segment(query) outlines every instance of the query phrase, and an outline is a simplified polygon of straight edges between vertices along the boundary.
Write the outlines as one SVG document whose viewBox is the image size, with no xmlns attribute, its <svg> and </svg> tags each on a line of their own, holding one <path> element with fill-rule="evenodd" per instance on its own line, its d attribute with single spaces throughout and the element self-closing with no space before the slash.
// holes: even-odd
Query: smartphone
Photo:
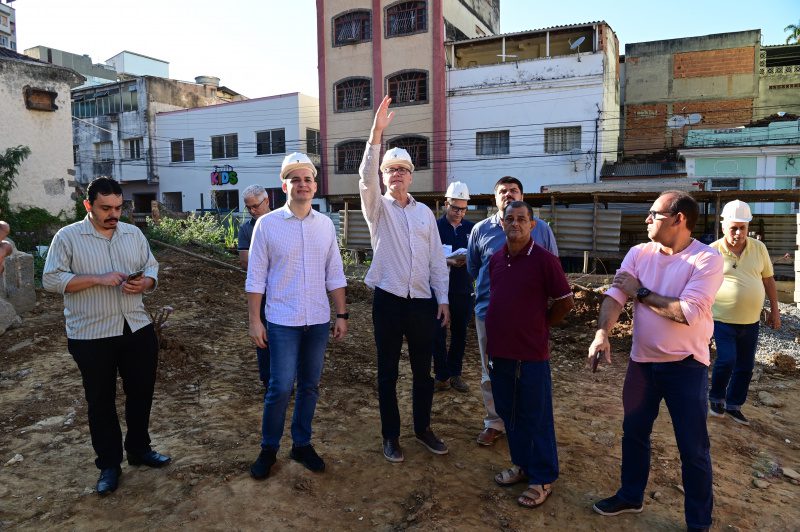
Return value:
<svg viewBox="0 0 800 532">
<path fill-rule="evenodd" d="M 144 270 L 139 270 L 137 271 L 132 273 L 128 275 L 127 280 L 128 282 L 139 278 L 144 274 Z"/>
</svg>

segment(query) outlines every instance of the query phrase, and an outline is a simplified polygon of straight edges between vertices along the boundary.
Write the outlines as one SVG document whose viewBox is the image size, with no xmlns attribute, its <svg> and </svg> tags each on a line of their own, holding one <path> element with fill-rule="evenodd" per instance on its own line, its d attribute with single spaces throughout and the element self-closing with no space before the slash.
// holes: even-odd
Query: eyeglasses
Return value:
<svg viewBox="0 0 800 532">
<path fill-rule="evenodd" d="M 457 207 L 453 205 L 448 203 L 447 206 L 448 208 L 456 213 L 464 213 L 467 211 L 467 207 Z"/>
<path fill-rule="evenodd" d="M 404 175 L 410 173 L 409 169 L 408 169 L 404 167 L 391 167 L 384 169 L 384 173 L 387 174 L 391 174 L 395 173 L 399 175 Z"/>
<path fill-rule="evenodd" d="M 663 218 L 658 218 L 655 216 L 660 215 L 666 217 L 671 217 L 676 215 L 678 213 L 674 213 L 670 211 L 655 211 L 651 210 L 649 211 L 648 212 L 648 218 L 653 218 L 654 220 L 665 219 Z"/>
<path fill-rule="evenodd" d="M 266 196 L 262 201 L 257 204 L 252 206 L 250 205 L 245 204 L 246 209 L 251 212 L 256 210 L 267 200 Z"/>
</svg>

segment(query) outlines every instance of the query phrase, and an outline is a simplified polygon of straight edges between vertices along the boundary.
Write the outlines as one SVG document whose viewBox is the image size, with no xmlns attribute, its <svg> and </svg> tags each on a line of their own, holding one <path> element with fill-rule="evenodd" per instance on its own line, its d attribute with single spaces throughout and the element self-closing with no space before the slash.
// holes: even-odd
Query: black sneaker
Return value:
<svg viewBox="0 0 800 532">
<path fill-rule="evenodd" d="M 736 422 L 743 425 L 749 426 L 750 424 L 746 417 L 742 414 L 740 410 L 736 410 L 726 409 L 725 412 Z"/>
<path fill-rule="evenodd" d="M 643 509 L 643 504 L 636 505 L 625 502 L 615 495 L 597 502 L 593 506 L 593 510 L 598 513 L 605 516 L 614 516 L 623 513 L 641 513 Z"/>
<path fill-rule="evenodd" d="M 438 439 L 429 427 L 425 432 L 416 434 L 416 440 L 428 449 L 432 453 L 441 455 L 448 454 L 448 449 L 442 440 Z"/>
<path fill-rule="evenodd" d="M 387 461 L 395 463 L 403 462 L 404 458 L 403 453 L 400 447 L 398 439 L 394 438 L 385 438 L 383 441 L 383 454 Z"/>
<path fill-rule="evenodd" d="M 323 472 L 325 469 L 325 463 L 318 455 L 311 444 L 303 446 L 293 446 L 290 453 L 290 458 L 304 465 L 308 469 L 314 472 Z"/>
<path fill-rule="evenodd" d="M 709 415 L 713 417 L 725 417 L 725 409 L 721 404 L 711 403 L 709 405 Z"/>
<path fill-rule="evenodd" d="M 257 459 L 250 467 L 250 474 L 254 479 L 261 480 L 268 477 L 271 467 L 275 464 L 277 450 L 272 448 L 267 447 L 262 449 Z"/>
</svg>

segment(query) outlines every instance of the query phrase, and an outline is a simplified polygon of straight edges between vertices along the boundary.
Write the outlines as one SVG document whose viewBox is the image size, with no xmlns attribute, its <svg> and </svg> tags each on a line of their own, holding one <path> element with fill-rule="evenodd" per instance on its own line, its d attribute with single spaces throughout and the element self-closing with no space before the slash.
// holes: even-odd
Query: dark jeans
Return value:
<svg viewBox="0 0 800 532">
<path fill-rule="evenodd" d="M 429 427 L 433 393 L 433 380 L 430 374 L 431 362 L 431 347 L 433 339 L 437 305 L 435 299 L 401 298 L 376 287 L 373 302 L 373 322 L 377 353 L 379 406 L 380 410 L 382 434 L 384 438 L 398 438 L 400 434 L 400 417 L 397 400 L 396 387 L 399 371 L 399 360 L 404 335 L 408 344 L 410 362 L 413 376 L 412 393 L 412 400 L 414 431 L 421 434 Z"/>
<path fill-rule="evenodd" d="M 682 465 L 682 481 L 685 493 L 684 509 L 687 526 L 699 528 L 708 527 L 712 524 L 713 493 L 712 488 L 712 470 L 709 441 L 706 423 L 707 411 L 708 367 L 689 357 L 679 362 L 657 363 L 647 363 L 629 362 L 623 389 L 624 414 L 622 448 L 621 487 L 617 493 L 622 500 L 632 504 L 641 504 L 649 475 L 651 450 L 650 439 L 653 424 L 658 415 L 661 399 L 665 401 L 671 418 Z"/>
<path fill-rule="evenodd" d="M 717 354 L 712 373 L 711 388 L 709 392 L 709 402 L 719 405 L 732 410 L 739 410 L 746 400 L 754 367 L 760 323 L 739 325 L 714 321 L 714 337 L 717 350 Z"/>
<path fill-rule="evenodd" d="M 262 348 L 256 347 L 257 360 L 259 372 L 259 377 L 266 389 L 268 386 L 270 375 L 270 353 L 269 344 L 267 344 L 266 348 Z M 266 295 L 264 295 L 261 302 L 260 315 L 261 321 L 266 330 L 268 328 L 265 312 L 265 305 Z"/>
<path fill-rule="evenodd" d="M 148 429 L 158 361 L 158 342 L 152 324 L 132 333 L 126 322 L 123 335 L 114 337 L 92 340 L 80 340 L 68 339 L 68 349 L 80 369 L 88 407 L 88 415 L 92 444 L 97 457 L 94 464 L 100 469 L 116 467 L 122 462 L 123 443 L 116 407 L 117 373 L 121 376 L 125 395 L 125 416 L 127 431 L 123 448 L 130 454 L 142 454 L 151 450 Z"/>
<path fill-rule="evenodd" d="M 519 467 L 527 474 L 530 484 L 550 484 L 558 478 L 559 471 L 552 403 L 552 385 L 549 361 L 536 361 L 524 362 L 500 358 L 493 358 L 490 373 L 496 410 L 504 422 L 512 462 Z"/>
<path fill-rule="evenodd" d="M 447 328 L 440 327 L 440 321 L 435 319 L 435 338 L 433 344 L 434 371 L 436 380 L 445 381 L 451 377 L 460 376 L 462 372 L 462 363 L 465 352 L 467 325 L 472 315 L 475 300 L 471 294 L 450 294 L 449 296 L 449 306 L 451 317 L 450 332 L 451 338 L 449 352 L 447 348 Z"/>
<path fill-rule="evenodd" d="M 312 422 L 319 394 L 318 386 L 321 378 L 325 352 L 330 332 L 330 323 L 325 323 L 306 326 L 286 326 L 268 323 L 268 338 L 272 348 L 269 386 L 265 396 L 262 420 L 262 448 L 278 449 L 284 428 L 287 409 L 296 380 L 297 386 L 291 426 L 291 434 L 294 445 L 303 446 L 310 444 L 312 432 Z"/>
</svg>

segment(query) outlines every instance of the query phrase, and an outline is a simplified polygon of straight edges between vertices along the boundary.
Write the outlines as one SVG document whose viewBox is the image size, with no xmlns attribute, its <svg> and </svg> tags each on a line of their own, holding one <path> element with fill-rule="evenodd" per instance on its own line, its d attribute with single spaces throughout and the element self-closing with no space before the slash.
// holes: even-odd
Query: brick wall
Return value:
<svg viewBox="0 0 800 532">
<path fill-rule="evenodd" d="M 652 104 L 648 105 L 627 105 L 625 114 L 624 149 L 627 156 L 640 152 L 647 153 L 663 149 L 665 145 L 665 126 L 668 115 L 668 109 L 667 104 Z"/>
<path fill-rule="evenodd" d="M 755 47 L 743 47 L 715 50 L 680 53 L 673 54 L 673 78 L 684 78 L 718 76 L 734 74 L 743 74 L 754 73 L 755 67 Z"/>
</svg>

